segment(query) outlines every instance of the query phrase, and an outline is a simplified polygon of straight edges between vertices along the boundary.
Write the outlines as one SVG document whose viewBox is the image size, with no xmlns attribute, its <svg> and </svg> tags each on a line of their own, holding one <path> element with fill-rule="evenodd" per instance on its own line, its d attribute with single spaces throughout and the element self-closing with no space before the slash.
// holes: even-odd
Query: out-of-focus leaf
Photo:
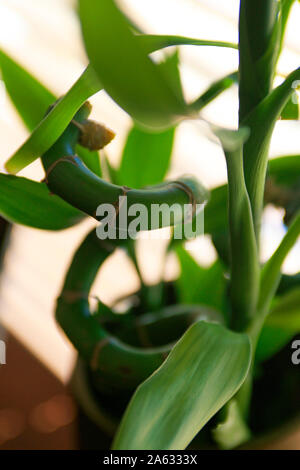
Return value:
<svg viewBox="0 0 300 470">
<path fill-rule="evenodd" d="M 258 342 L 256 353 L 256 361 L 262 361 L 268 359 L 286 345 L 296 334 L 300 333 L 300 288 L 293 288 L 284 295 L 278 298 L 270 312 Z"/>
<path fill-rule="evenodd" d="M 95 151 L 91 151 L 79 145 L 78 145 L 76 149 L 77 153 L 88 168 L 98 176 L 101 177 L 102 175 L 101 165 L 99 152 Z"/>
<path fill-rule="evenodd" d="M 128 134 L 127 141 L 123 151 L 122 162 L 118 174 L 118 179 L 120 183 L 130 187 L 139 188 L 149 185 L 157 184 L 163 180 L 169 167 L 173 144 L 174 134 L 174 128 L 158 133 L 150 133 L 134 126 Z"/>
<path fill-rule="evenodd" d="M 295 0 L 281 0 L 281 35 L 279 55 L 282 49 L 283 44 L 285 35 L 286 28 L 289 16 L 293 3 L 295 3 Z"/>
<path fill-rule="evenodd" d="M 290 155 L 286 156 L 282 156 L 268 161 L 268 171 L 269 177 L 270 175 L 276 184 L 290 186 L 294 184 L 298 181 L 300 173 L 300 155 Z"/>
<path fill-rule="evenodd" d="M 279 286 L 278 285 L 277 294 L 280 296 L 286 293 L 292 289 L 298 287 L 300 288 L 300 272 L 297 273 L 292 275 L 282 274 Z"/>
<path fill-rule="evenodd" d="M 56 99 L 55 95 L 52 93 L 30 74 L 6 54 L 2 51 L 0 51 L 0 66 L 4 82 L 8 93 L 17 110 L 27 127 L 30 131 L 42 120 L 48 108 Z"/>
<path fill-rule="evenodd" d="M 173 128 L 157 133 L 151 133 L 134 126 L 129 133 L 124 149 L 118 176 L 120 183 L 136 188 L 140 188 L 149 185 L 157 184 L 163 180 L 169 167 L 173 145 L 175 128 Z M 182 91 L 178 66 L 178 54 L 176 52 L 158 65 L 159 69 L 165 74 L 173 84 L 174 90 L 177 90 L 177 95 L 182 96 Z"/>
<path fill-rule="evenodd" d="M 228 188 L 227 184 L 215 188 L 211 190 L 210 194 L 210 198 L 205 208 L 204 217 L 204 227 L 205 233 L 209 233 L 211 234 L 220 232 L 226 232 L 228 229 L 228 210 L 227 206 L 228 202 Z"/>
<path fill-rule="evenodd" d="M 248 441 L 251 437 L 251 433 L 240 412 L 239 407 L 237 401 L 233 398 L 225 407 L 224 414 L 225 414 L 224 418 L 216 427 L 212 432 L 213 437 L 216 442 L 220 448 L 225 450 L 234 448 Z"/>
<path fill-rule="evenodd" d="M 101 160 L 103 172 L 105 176 L 105 180 L 106 179 L 112 183 L 120 186 L 119 173 L 118 169 L 111 165 L 109 158 L 104 152 L 102 155 L 102 160 Z"/>
<path fill-rule="evenodd" d="M 298 97 L 295 93 L 288 101 L 284 108 L 283 109 L 281 115 L 281 119 L 284 120 L 298 120 L 299 118 L 299 108 Z"/>
<path fill-rule="evenodd" d="M 218 41 L 204 40 L 186 37 L 170 35 L 153 35 L 143 34 L 138 36 L 139 40 L 147 53 L 150 53 L 157 50 L 171 46 L 187 45 L 204 46 L 223 47 L 227 48 L 238 49 L 238 45 L 230 42 Z"/>
<path fill-rule="evenodd" d="M 215 82 L 191 104 L 191 107 L 198 112 L 202 109 L 208 104 L 212 101 L 224 91 L 232 86 L 233 84 L 238 82 L 238 73 L 234 72 L 220 79 Z"/>
<path fill-rule="evenodd" d="M 300 209 L 291 223 L 284 237 L 276 250 L 263 267 L 261 275 L 260 292 L 257 309 L 264 318 L 270 312 L 268 307 L 277 289 L 281 275 L 281 267 L 286 257 L 296 242 L 300 234 Z"/>
<path fill-rule="evenodd" d="M 292 339 L 294 335 L 291 331 L 276 327 L 267 325 L 266 324 L 263 328 L 259 338 L 256 350 L 255 358 L 256 362 L 261 362 L 266 360 L 272 357 L 286 345 Z"/>
<path fill-rule="evenodd" d="M 105 89 L 110 96 L 135 119 L 143 125 L 152 128 L 160 129 L 169 127 L 188 113 L 187 107 L 174 90 L 171 83 L 168 83 L 164 75 L 156 64 L 148 57 L 147 52 L 137 37 L 131 31 L 126 20 L 113 0 L 79 0 L 79 10 L 86 49 L 92 65 Z"/>
<path fill-rule="evenodd" d="M 36 182 L 22 177 L 17 177 L 12 175 L 0 174 L 0 214 L 9 221 L 25 225 L 36 228 L 48 230 L 61 230 L 70 227 L 74 225 L 84 218 L 84 214 L 71 206 L 55 195 L 50 194 L 49 190 L 45 184 Z"/>
<path fill-rule="evenodd" d="M 51 147 L 64 131 L 78 110 L 88 98 L 101 89 L 101 85 L 95 73 L 89 65 L 78 80 L 49 113 L 40 122 L 26 141 L 5 164 L 6 168 L 9 173 L 17 173 L 47 151 Z"/>
<path fill-rule="evenodd" d="M 179 67 L 180 64 L 179 59 L 179 54 L 177 49 L 176 51 L 157 64 L 157 67 L 164 76 L 178 97 L 183 103 L 184 100 Z"/>
<path fill-rule="evenodd" d="M 219 325 L 200 321 L 192 326 L 177 343 L 164 363 L 154 374 L 138 387 L 125 413 L 113 445 L 114 449 L 136 449 L 158 450 L 185 449 L 195 436 L 215 413 L 234 395 L 246 378 L 250 364 L 251 346 L 247 335 L 232 332 Z"/>
<path fill-rule="evenodd" d="M 57 97 L 52 93 L 27 71 L 1 50 L 0 53 L 0 65 L 4 82 L 8 93 L 18 112 L 25 124 L 27 128 L 31 131 L 35 128 L 44 117 L 46 112 L 50 105 L 56 101 Z M 79 146 L 78 153 L 88 168 L 95 172 L 100 177 L 101 173 L 99 157 L 97 152 L 90 152 L 84 148 Z"/>
<path fill-rule="evenodd" d="M 213 265 L 208 268 L 201 267 L 189 253 L 180 245 L 178 245 L 175 251 L 180 263 L 181 273 L 176 282 L 180 303 L 193 304 L 204 304 L 215 307 L 222 311 L 223 307 L 224 294 L 226 283 L 222 266 L 220 262 L 216 261 Z"/>
</svg>

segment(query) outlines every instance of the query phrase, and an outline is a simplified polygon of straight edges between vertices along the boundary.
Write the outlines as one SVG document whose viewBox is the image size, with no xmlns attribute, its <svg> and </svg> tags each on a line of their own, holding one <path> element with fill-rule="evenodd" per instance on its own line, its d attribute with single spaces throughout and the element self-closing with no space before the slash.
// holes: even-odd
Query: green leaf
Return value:
<svg viewBox="0 0 300 470">
<path fill-rule="evenodd" d="M 178 96 L 157 65 L 148 57 L 147 52 L 137 37 L 132 33 L 126 20 L 113 0 L 103 0 L 99 2 L 95 0 L 79 0 L 79 10 L 85 44 L 90 61 L 106 91 L 112 98 L 136 120 L 144 126 L 158 129 L 170 127 L 187 113 L 187 108 L 185 104 Z"/>
<path fill-rule="evenodd" d="M 21 177 L 17 177 L 12 175 L 0 174 L 0 213 L 6 219 L 12 222 L 21 224 L 36 228 L 48 230 L 61 230 L 72 226 L 79 222 L 85 215 L 65 202 L 57 196 L 50 193 L 45 183 L 40 183 Z"/>
<path fill-rule="evenodd" d="M 224 91 L 231 87 L 235 83 L 237 83 L 238 79 L 238 73 L 234 72 L 218 80 L 208 87 L 206 91 L 199 96 L 190 106 L 195 110 L 199 112 L 201 110 L 212 101 L 217 97 Z"/>
<path fill-rule="evenodd" d="M 203 304 L 215 307 L 222 311 L 223 309 L 223 303 L 226 284 L 223 268 L 220 262 L 218 260 L 208 268 L 201 267 L 189 253 L 180 245 L 178 245 L 175 251 L 180 263 L 181 269 L 181 273 L 176 282 L 180 303 L 195 304 Z"/>
<path fill-rule="evenodd" d="M 284 295 L 276 299 L 275 305 L 273 307 L 270 312 L 259 339 L 256 352 L 256 361 L 262 361 L 267 359 L 272 356 L 287 344 L 296 334 L 300 333 L 300 288 L 293 288 Z"/>
<path fill-rule="evenodd" d="M 300 79 L 300 67 L 289 75 L 284 82 L 272 91 L 243 121 L 243 125 L 249 127 L 250 131 L 250 136 L 244 145 L 244 156 L 243 154 L 245 178 L 252 208 L 257 236 L 260 228 L 261 211 L 263 206 L 264 188 L 268 159 L 269 145 L 275 124 L 288 100 L 295 90 L 293 84 Z"/>
<path fill-rule="evenodd" d="M 268 307 L 275 293 L 279 283 L 281 275 L 281 267 L 286 257 L 296 242 L 300 234 L 300 211 L 298 211 L 281 242 L 276 250 L 270 258 L 265 264 L 262 270 L 261 276 L 259 300 L 257 309 L 261 317 L 264 318 L 268 313 Z"/>
<path fill-rule="evenodd" d="M 270 177 L 274 180 L 274 182 L 280 185 L 291 186 L 297 182 L 299 178 L 300 170 L 300 155 L 290 155 L 286 156 L 282 156 L 268 161 L 268 173 Z"/>
<path fill-rule="evenodd" d="M 6 163 L 6 168 L 9 173 L 17 173 L 43 154 L 51 147 L 64 131 L 76 113 L 82 105 L 88 98 L 101 89 L 101 85 L 94 72 L 91 67 L 87 67 L 83 73 L 77 81 L 72 87 L 61 99 L 36 127 L 31 135 L 25 142 Z"/>
<path fill-rule="evenodd" d="M 124 149 L 120 168 L 118 174 L 118 179 L 120 184 L 124 184 L 130 187 L 139 188 L 149 185 L 157 184 L 163 180 L 169 167 L 173 145 L 174 135 L 174 128 L 158 133 L 150 133 L 134 126 L 131 130 L 128 135 Z"/>
<path fill-rule="evenodd" d="M 130 402 L 121 423 L 113 445 L 114 449 L 180 450 L 186 447 L 214 414 L 234 395 L 246 378 L 250 364 L 251 346 L 247 335 L 232 332 L 219 325 L 200 321 L 189 328 L 173 349 L 167 359 L 159 369 L 142 384 L 138 388 Z"/>
<path fill-rule="evenodd" d="M 295 1 L 296 0 L 281 0 L 281 31 L 280 48 L 279 53 L 281 52 L 284 40 L 286 29 L 287 24 L 291 9 L 292 6 Z"/>
<path fill-rule="evenodd" d="M 123 152 L 120 168 L 118 174 L 119 183 L 132 187 L 139 188 L 149 185 L 157 184 L 163 180 L 168 170 L 170 163 L 173 145 L 175 128 L 173 128 L 157 133 L 151 133 L 134 126 L 129 133 Z M 178 66 L 178 51 L 167 57 L 166 60 L 159 64 L 159 69 L 173 82 L 173 88 L 177 90 L 178 95 L 182 97 L 182 91 Z"/>
<path fill-rule="evenodd" d="M 44 117 L 46 112 L 50 105 L 56 101 L 57 97 L 28 72 L 16 62 L 2 51 L 0 51 L 0 63 L 3 79 L 10 97 L 27 128 L 31 131 L 35 128 Z M 78 146 L 78 153 L 89 169 L 99 176 L 101 176 L 101 172 L 99 156 L 97 152 L 90 152 L 85 148 Z"/>
<path fill-rule="evenodd" d="M 30 131 L 42 120 L 48 108 L 56 99 L 55 95 L 52 93 L 22 67 L 2 51 L 0 51 L 0 65 L 3 79 L 5 83 L 6 89 L 12 101 L 25 124 Z"/>
<path fill-rule="evenodd" d="M 188 45 L 203 46 L 222 47 L 229 48 L 238 49 L 238 45 L 230 42 L 218 41 L 204 40 L 186 37 L 170 35 L 152 35 L 142 34 L 137 36 L 145 50 L 148 53 L 171 46 Z"/>
<path fill-rule="evenodd" d="M 204 227 L 205 233 L 213 234 L 220 232 L 226 232 L 228 229 L 228 188 L 227 184 L 215 188 L 211 190 L 210 194 L 210 198 L 205 208 L 204 219 Z"/>
</svg>

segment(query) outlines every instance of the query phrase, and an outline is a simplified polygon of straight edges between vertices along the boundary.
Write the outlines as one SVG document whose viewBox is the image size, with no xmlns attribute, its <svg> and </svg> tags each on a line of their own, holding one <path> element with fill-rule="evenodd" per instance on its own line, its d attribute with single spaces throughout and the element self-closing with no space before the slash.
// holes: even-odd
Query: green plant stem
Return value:
<svg viewBox="0 0 300 470">
<path fill-rule="evenodd" d="M 233 319 L 232 317 L 234 329 L 243 330 L 255 313 L 259 286 L 259 269 L 258 256 L 250 203 L 245 183 L 243 169 L 242 150 L 240 148 L 232 152 L 225 152 L 227 164 L 228 178 L 229 204 L 229 215 L 231 258 L 231 272 L 230 291 Z"/>
<path fill-rule="evenodd" d="M 294 219 L 285 236 L 275 252 L 265 265 L 261 274 L 260 287 L 260 291 L 257 308 L 257 312 L 246 330 L 250 338 L 252 346 L 252 365 L 247 378 L 236 396 L 241 411 L 246 418 L 249 411 L 252 390 L 253 374 L 253 368 L 257 343 L 262 329 L 270 310 L 270 303 L 276 292 L 281 278 L 281 267 L 286 257 L 300 235 L 300 212 Z"/>
<path fill-rule="evenodd" d="M 81 244 L 74 257 L 66 277 L 61 294 L 57 302 L 56 317 L 59 324 L 80 354 L 89 364 L 95 376 L 96 381 L 100 387 L 114 387 L 133 390 L 138 384 L 144 380 L 162 364 L 171 346 L 149 349 L 140 349 L 129 346 L 108 333 L 101 325 L 99 321 L 90 313 L 88 298 L 91 286 L 98 271 L 102 264 L 113 252 L 117 246 L 123 246 L 119 242 L 103 241 L 98 239 L 94 229 Z"/>
<path fill-rule="evenodd" d="M 240 7 L 239 30 L 239 58 L 240 62 L 239 71 L 239 99 L 240 107 L 239 112 L 240 122 L 242 122 L 249 112 L 263 99 L 267 96 L 271 89 L 280 42 L 280 38 L 281 30 L 279 18 L 280 6 L 278 0 L 241 0 Z"/>
<path fill-rule="evenodd" d="M 100 204 L 111 204 L 118 208 L 119 197 L 126 195 L 127 199 L 128 211 L 133 204 L 142 204 L 147 208 L 148 224 L 149 230 L 182 222 L 184 215 L 184 205 L 194 202 L 200 205 L 208 200 L 208 192 L 202 185 L 192 178 L 182 178 L 173 182 L 168 182 L 145 189 L 137 190 L 116 185 L 106 182 L 90 171 L 75 154 L 75 148 L 79 134 L 77 127 L 71 123 L 65 132 L 58 140 L 42 157 L 42 161 L 45 168 L 47 185 L 52 192 L 83 212 L 97 219 L 97 209 Z M 165 208 L 174 206 L 175 210 L 170 213 L 170 217 L 154 219 L 151 215 L 152 204 L 165 204 Z M 86 113 L 84 106 L 76 116 L 78 122 L 86 119 Z M 128 226 L 119 225 L 120 229 L 127 230 Z M 129 223 L 131 218 L 127 217 Z M 66 159 L 71 156 L 71 160 Z"/>
</svg>

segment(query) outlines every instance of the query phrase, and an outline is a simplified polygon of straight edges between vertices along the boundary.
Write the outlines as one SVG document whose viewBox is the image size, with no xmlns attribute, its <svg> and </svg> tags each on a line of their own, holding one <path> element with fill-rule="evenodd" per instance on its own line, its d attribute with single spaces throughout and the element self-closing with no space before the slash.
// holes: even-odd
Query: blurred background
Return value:
<svg viewBox="0 0 300 470">
<path fill-rule="evenodd" d="M 88 221 L 62 232 L 49 232 L 17 226 L 12 227 L 0 277 L 0 339 L 5 340 L 7 347 L 7 364 L 0 367 L 0 448 L 74 448 L 78 447 L 76 429 L 76 407 L 66 387 L 76 358 L 75 351 L 56 326 L 53 315 L 55 300 L 59 292 L 68 264 L 77 245 L 94 223 Z M 75 0 L 0 0 L 0 47 L 28 70 L 57 95 L 63 95 L 80 75 L 87 63 L 77 16 Z M 128 15 L 147 33 L 184 35 L 201 39 L 210 39 L 237 42 L 239 0 L 152 0 L 124 0 L 119 2 Z M 173 178 L 186 173 L 194 173 L 209 189 L 226 181 L 225 159 L 218 144 L 210 140 L 201 125 L 194 123 L 183 123 L 177 130 L 169 177 Z M 238 53 L 234 50 L 220 48 L 184 46 L 180 48 L 182 80 L 187 99 L 194 99 L 213 81 L 235 70 L 238 64 Z M 105 303 L 112 304 L 115 299 L 138 288 L 138 281 L 133 267 L 121 252 L 117 252 L 97 278 L 93 290 Z M 92 118 L 104 123 L 116 132 L 116 138 L 108 147 L 107 152 L 111 165 L 117 165 L 132 120 L 103 91 L 90 100 L 93 105 Z M 27 132 L 6 93 L 4 83 L 0 80 L 0 163 L 3 171 L 3 163 L 26 140 Z M 300 16 L 300 5 L 295 3 L 288 26 L 285 47 L 279 66 L 278 83 L 293 69 L 299 66 L 300 50 L 299 32 Z M 203 111 L 203 117 L 223 126 L 234 127 L 237 123 L 237 87 L 232 87 Z M 285 154 L 300 153 L 299 122 L 279 121 L 276 126 L 271 147 L 271 158 Z M 139 244 L 139 259 L 147 283 L 155 283 L 160 277 L 163 243 L 159 240 L 141 240 Z M 265 223 L 262 234 L 263 259 L 271 255 L 284 233 L 280 212 L 271 206 L 265 210 Z M 214 260 L 215 253 L 208 237 L 200 237 L 194 243 L 192 254 L 206 266 Z M 298 242 L 284 265 L 285 272 L 292 273 L 300 271 L 300 245 Z M 40 162 L 35 162 L 20 173 L 39 182 L 44 177 Z M 165 275 L 169 279 L 176 277 L 178 270 L 176 259 L 170 257 Z M 286 439 L 285 448 L 300 446 L 300 435 Z"/>
</svg>

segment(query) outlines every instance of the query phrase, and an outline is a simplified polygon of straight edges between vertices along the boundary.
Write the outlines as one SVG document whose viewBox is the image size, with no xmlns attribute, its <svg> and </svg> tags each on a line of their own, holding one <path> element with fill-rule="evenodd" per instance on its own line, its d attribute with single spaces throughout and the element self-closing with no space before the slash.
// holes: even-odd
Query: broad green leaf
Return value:
<svg viewBox="0 0 300 470">
<path fill-rule="evenodd" d="M 79 10 L 86 49 L 92 65 L 107 93 L 138 122 L 147 127 L 159 129 L 169 127 L 179 121 L 187 112 L 187 107 L 174 90 L 171 83 L 168 83 L 158 66 L 148 57 L 147 52 L 137 37 L 131 31 L 126 20 L 113 0 L 79 0 Z"/>
<path fill-rule="evenodd" d="M 251 437 L 251 433 L 240 412 L 239 407 L 237 401 L 233 398 L 230 402 L 225 405 L 224 415 L 225 414 L 223 419 L 216 427 L 212 432 L 213 438 L 220 448 L 225 450 L 234 448 L 248 441 Z"/>
<path fill-rule="evenodd" d="M 9 173 L 17 173 L 47 151 L 55 142 L 59 138 L 83 103 L 91 96 L 101 89 L 101 85 L 92 68 L 88 66 L 78 80 L 49 113 L 37 126 L 26 141 L 5 164 L 6 168 Z"/>
<path fill-rule="evenodd" d="M 43 85 L 16 62 L 2 51 L 0 51 L 0 65 L 6 88 L 15 107 L 28 129 L 31 131 L 44 119 L 46 112 L 50 105 L 56 101 L 57 97 L 53 94 Z M 88 168 L 99 176 L 101 176 L 101 171 L 99 157 L 97 152 L 90 152 L 82 147 L 78 146 L 78 153 Z"/>
<path fill-rule="evenodd" d="M 205 233 L 209 233 L 211 234 L 221 232 L 226 232 L 228 229 L 228 206 L 227 208 L 228 200 L 228 188 L 227 184 L 215 188 L 211 190 L 210 194 L 210 198 L 205 208 L 204 217 L 204 227 Z"/>
<path fill-rule="evenodd" d="M 173 128 L 157 133 L 151 133 L 134 126 L 129 133 L 123 152 L 120 168 L 118 173 L 118 177 L 120 184 L 124 184 L 131 187 L 138 188 L 159 183 L 163 180 L 168 170 L 170 163 L 173 145 L 175 128 Z M 179 96 L 182 96 L 182 91 L 178 66 L 178 55 L 177 52 L 159 64 L 160 70 L 172 81 L 174 89 L 176 89 Z"/>
<path fill-rule="evenodd" d="M 52 93 L 30 74 L 28 72 L 2 51 L 0 51 L 0 66 L 4 82 L 8 93 L 17 110 L 27 127 L 30 131 L 42 120 L 48 108 L 56 99 L 55 95 Z"/>
<path fill-rule="evenodd" d="M 83 219 L 84 214 L 71 206 L 55 195 L 51 195 L 45 183 L 40 183 L 21 177 L 17 177 L 12 175 L 0 174 L 0 214 L 6 219 L 12 222 L 25 225 L 36 228 L 48 230 L 61 230 L 73 226 Z"/>
<path fill-rule="evenodd" d="M 139 386 L 128 406 L 113 444 L 113 449 L 179 450 L 185 449 L 196 435 L 216 412 L 235 394 L 246 378 L 250 364 L 251 346 L 247 335 L 232 332 L 219 325 L 200 321 L 189 328 L 173 349 L 163 365 L 149 378 Z"/>
<path fill-rule="evenodd" d="M 26 124 L 30 129 L 37 125 L 33 133 L 9 160 L 6 165 L 8 171 L 12 173 L 16 173 L 32 162 L 51 147 L 64 131 L 73 116 L 83 103 L 87 99 L 102 88 L 91 66 L 87 68 L 80 78 L 57 106 L 55 112 L 53 111 L 47 115 L 39 125 L 38 124 L 44 113 L 44 106 L 50 104 L 50 99 L 53 95 L 40 84 L 29 74 L 3 52 L 2 61 L 5 67 L 4 78 L 7 82 L 7 87 L 12 99 Z M 231 47 L 230 44 L 187 38 L 183 38 L 174 36 L 153 36 L 141 35 L 137 37 L 140 42 L 148 43 L 152 52 L 159 47 L 167 47 L 171 45 L 181 44 L 216 45 L 216 46 Z M 85 152 L 80 153 L 80 155 L 88 167 L 94 172 L 98 167 L 95 156 L 89 155 Z M 24 99 L 19 93 L 23 91 L 23 86 L 19 87 L 15 90 L 14 84 L 16 81 L 26 85 L 26 107 L 24 104 Z M 32 105 L 32 99 L 37 99 L 37 103 Z M 36 93 L 34 97 L 31 93 Z M 22 97 L 22 103 L 19 101 Z M 27 106 L 29 102 L 30 107 Z"/>
<path fill-rule="evenodd" d="M 208 268 L 201 267 L 189 253 L 180 245 L 178 245 L 175 251 L 180 263 L 181 273 L 179 277 L 176 281 L 176 285 L 180 303 L 193 304 L 204 304 L 215 307 L 222 311 L 223 307 L 224 296 L 226 285 L 223 268 L 220 262 L 218 260 Z"/>
<path fill-rule="evenodd" d="M 150 133 L 135 126 L 129 132 L 124 149 L 120 168 L 118 172 L 118 179 L 120 183 L 131 187 L 138 188 L 159 183 L 163 180 L 169 167 L 173 144 L 174 136 L 174 128 L 158 133 Z"/>
<path fill-rule="evenodd" d="M 259 339 L 256 352 L 256 360 L 259 361 L 266 360 L 277 352 L 283 347 L 297 334 L 300 333 L 300 288 L 293 288 L 284 295 L 276 299 L 275 305 L 273 307 L 270 312 Z"/>
</svg>

